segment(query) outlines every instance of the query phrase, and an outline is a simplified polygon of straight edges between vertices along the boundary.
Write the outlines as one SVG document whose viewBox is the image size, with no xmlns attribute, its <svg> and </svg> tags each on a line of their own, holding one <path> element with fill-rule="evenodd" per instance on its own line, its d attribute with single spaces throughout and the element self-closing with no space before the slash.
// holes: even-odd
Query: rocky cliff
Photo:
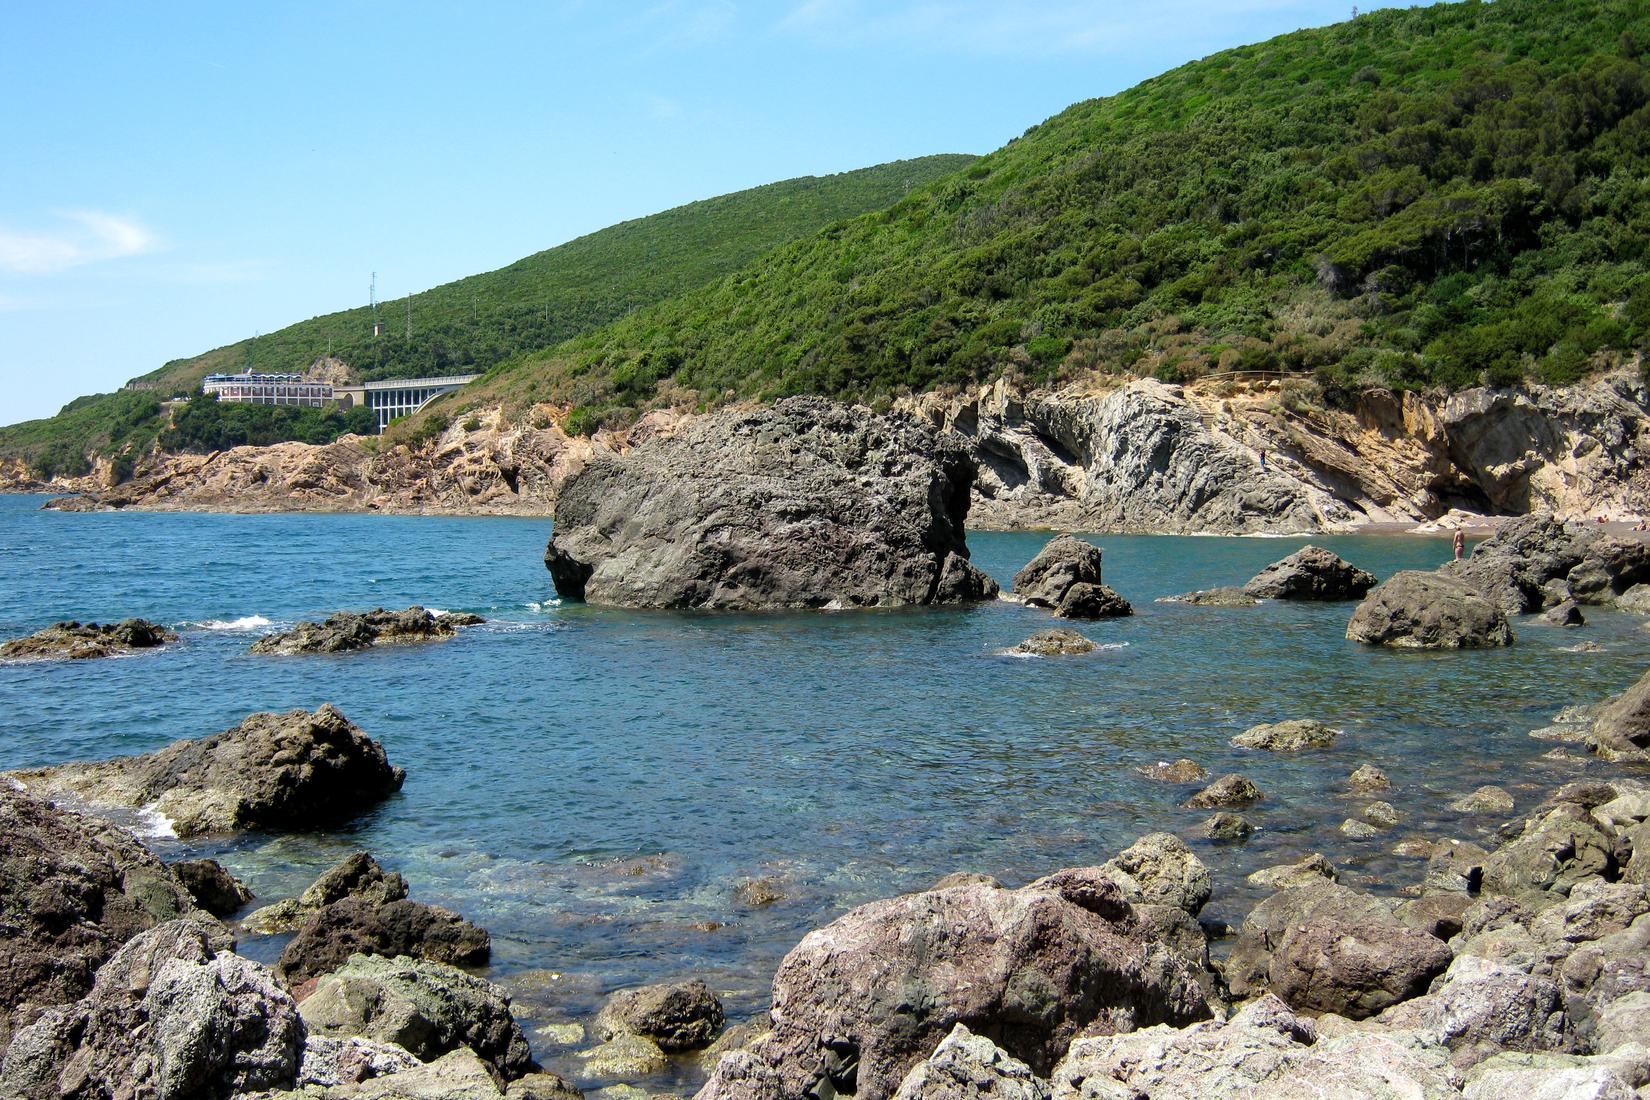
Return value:
<svg viewBox="0 0 1650 1100">
<path fill-rule="evenodd" d="M 1620 371 L 1571 388 L 1470 389 L 1449 396 L 1370 391 L 1349 410 L 1327 408 L 1303 381 L 1272 378 L 1209 380 L 1190 386 L 1096 376 L 1060 390 L 1021 390 L 1002 382 L 960 395 L 929 394 L 905 401 L 905 410 L 962 436 L 980 467 L 969 525 L 980 528 L 1068 527 L 1093 530 L 1237 533 L 1296 533 L 1428 521 L 1455 509 L 1491 515 L 1549 511 L 1561 516 L 1632 518 L 1650 514 L 1650 392 L 1636 371 Z M 385 445 L 349 438 L 327 446 L 296 444 L 144 459 L 131 480 L 110 489 L 98 476 L 62 486 L 85 494 L 61 507 L 248 511 L 323 510 L 548 515 L 563 482 L 599 453 L 621 454 L 645 439 L 674 433 L 692 415 L 655 411 L 624 432 L 572 438 L 560 429 L 560 409 L 538 405 L 517 420 L 494 408 L 464 419 L 423 445 Z M 37 490 L 22 471 L 0 471 L 0 489 Z"/>
</svg>

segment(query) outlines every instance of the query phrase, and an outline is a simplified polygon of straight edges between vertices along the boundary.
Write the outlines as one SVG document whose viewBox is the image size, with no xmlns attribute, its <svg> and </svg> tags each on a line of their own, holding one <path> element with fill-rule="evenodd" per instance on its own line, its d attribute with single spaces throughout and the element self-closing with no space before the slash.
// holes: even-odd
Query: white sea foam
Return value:
<svg viewBox="0 0 1650 1100">
<path fill-rule="evenodd" d="M 177 834 L 174 822 L 156 808 L 159 803 L 151 803 L 136 811 L 137 828 L 133 831 L 143 837 L 177 839 Z"/>
<path fill-rule="evenodd" d="M 560 607 L 562 601 L 558 598 L 552 598 L 542 601 L 530 601 L 525 604 L 526 609 L 536 613 L 543 613 L 554 609 Z"/>
<path fill-rule="evenodd" d="M 272 625 L 272 620 L 257 614 L 226 620 L 209 620 L 194 624 L 202 629 L 214 631 L 233 631 L 244 632 L 260 630 Z"/>
<path fill-rule="evenodd" d="M 433 617 L 438 618 L 443 617 L 449 614 L 449 610 L 431 607 L 424 608 Z"/>
</svg>

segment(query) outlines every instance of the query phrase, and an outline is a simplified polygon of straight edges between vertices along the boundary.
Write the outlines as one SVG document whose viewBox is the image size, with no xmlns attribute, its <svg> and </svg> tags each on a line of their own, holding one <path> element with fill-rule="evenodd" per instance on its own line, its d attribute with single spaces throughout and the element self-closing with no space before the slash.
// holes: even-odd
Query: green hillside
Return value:
<svg viewBox="0 0 1650 1100">
<path fill-rule="evenodd" d="M 367 379 L 477 371 L 532 350 L 550 347 L 570 337 L 727 274 L 778 245 L 811 234 L 832 223 L 891 205 L 909 191 L 971 162 L 967 155 L 939 155 L 823 177 L 803 177 L 699 202 L 605 229 L 498 269 L 379 305 L 386 335 L 372 339 L 372 314 L 367 306 L 314 318 L 271 333 L 170 363 L 134 381 L 127 392 L 76 399 L 56 417 L 0 429 L 0 454 L 22 455 L 53 469 L 74 469 L 88 450 L 112 451 L 130 442 L 146 446 L 161 429 L 158 399 L 193 391 L 207 373 L 241 370 L 251 361 L 259 370 L 301 370 L 329 350 Z M 314 433 L 295 423 L 290 438 L 308 438 Z M 406 336 L 410 304 L 412 336 Z"/>
<path fill-rule="evenodd" d="M 1637 0 L 1499 0 L 1380 12 L 1208 57 L 1108 98 L 1079 103 L 982 159 L 893 205 L 774 251 L 730 276 L 575 339 L 552 352 L 505 365 L 449 407 L 482 399 L 559 397 L 582 405 L 578 424 L 624 419 L 652 401 L 666 379 L 712 404 L 731 394 L 770 397 L 804 391 L 870 397 L 1009 374 L 1043 382 L 1093 369 L 1153 373 L 1170 380 L 1231 368 L 1313 371 L 1331 401 L 1360 385 L 1455 386 L 1525 377 L 1571 381 L 1650 336 L 1650 282 L 1644 265 L 1650 222 L 1650 6 Z"/>
</svg>

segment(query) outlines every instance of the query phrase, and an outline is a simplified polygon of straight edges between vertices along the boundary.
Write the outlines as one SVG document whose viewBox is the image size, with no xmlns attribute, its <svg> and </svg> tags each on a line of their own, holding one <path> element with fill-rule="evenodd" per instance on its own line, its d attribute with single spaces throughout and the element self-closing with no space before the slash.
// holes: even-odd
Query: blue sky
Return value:
<svg viewBox="0 0 1650 1100">
<path fill-rule="evenodd" d="M 621 220 L 766 182 L 940 152 L 987 152 L 1073 102 L 1115 91 L 1214 50 L 1348 17 L 1350 5 L 1309 0 L 1158 0 L 1154 3 L 987 0 L 835 0 L 488 3 L 89 3 L 8 3 L 0 44 L 0 382 L 0 424 L 50 414 L 75 395 L 107 390 L 166 361 L 365 300 L 372 271 L 385 299 L 485 270 Z"/>
</svg>

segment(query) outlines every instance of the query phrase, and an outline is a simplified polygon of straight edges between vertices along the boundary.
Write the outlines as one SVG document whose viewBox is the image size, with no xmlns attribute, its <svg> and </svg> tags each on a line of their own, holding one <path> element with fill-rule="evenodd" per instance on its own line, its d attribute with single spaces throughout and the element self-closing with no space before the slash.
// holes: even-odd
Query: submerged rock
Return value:
<svg viewBox="0 0 1650 1100">
<path fill-rule="evenodd" d="M 180 837 L 247 829 L 308 830 L 342 821 L 400 789 L 405 772 L 388 764 L 384 750 L 329 703 L 316 710 L 253 714 L 229 730 L 202 739 L 180 741 L 150 754 L 7 773 L 31 788 L 53 796 L 67 796 L 95 806 L 150 809 L 167 818 Z"/>
<path fill-rule="evenodd" d="M 474 1051 L 501 1081 L 521 1076 L 532 1067 L 527 1039 L 511 1014 L 509 997 L 500 987 L 446 964 L 404 957 L 385 958 L 356 954 L 339 969 L 320 978 L 299 1009 L 311 1033 L 332 1037 L 359 1036 L 400 1046 L 427 1063 L 461 1047 Z"/>
<path fill-rule="evenodd" d="M 1037 1073 L 1048 1074 L 1074 1037 L 1087 1028 L 1118 1030 L 1158 1023 L 1186 1024 L 1209 1014 L 1196 974 L 1157 944 L 1153 926 L 1139 919 L 1114 882 L 1097 868 L 1065 870 L 1016 891 L 971 884 L 873 902 L 808 935 L 783 961 L 773 983 L 772 1033 L 748 1051 L 726 1056 L 700 1095 L 703 1100 L 738 1097 L 852 1094 L 860 1100 L 887 1100 L 960 1022 L 997 1040 L 1005 1052 Z"/>
<path fill-rule="evenodd" d="M 1240 608 L 1256 606 L 1259 601 L 1237 586 L 1225 586 L 1208 589 L 1198 590 L 1171 596 L 1161 597 L 1155 602 L 1166 603 L 1181 603 L 1199 606 L 1206 606 L 1228 608 Z"/>
<path fill-rule="evenodd" d="M 305 1035 L 296 1004 L 265 967 L 216 948 L 217 933 L 196 921 L 181 920 L 159 925 L 128 942 L 101 967 L 87 996 L 72 1006 L 52 1009 L 13 1036 L 0 1072 L 0 1095 L 32 1098 L 128 1096 L 175 1100 L 228 1097 L 293 1084 Z"/>
<path fill-rule="evenodd" d="M 1399 573 L 1373 590 L 1352 614 L 1345 636 L 1353 641 L 1399 648 L 1454 649 L 1512 645 L 1514 637 L 1503 611 L 1463 581 L 1431 573 L 1408 571 Z"/>
<path fill-rule="evenodd" d="M 1185 801 L 1183 805 L 1190 809 L 1239 808 L 1263 800 L 1264 794 L 1254 783 L 1241 775 L 1227 774 L 1217 779 Z"/>
<path fill-rule="evenodd" d="M 707 1047 L 722 1029 L 725 1019 L 721 1002 L 701 980 L 685 982 L 657 984 L 615 993 L 604 1004 L 595 1021 L 595 1030 L 605 1041 L 624 1035 L 634 1035 L 652 1040 L 667 1054 Z"/>
<path fill-rule="evenodd" d="M 1094 651 L 1097 647 L 1095 643 L 1077 631 L 1063 628 L 1053 628 L 1038 632 L 1012 648 L 1010 653 L 1042 656 L 1077 655 Z"/>
<path fill-rule="evenodd" d="M 322 622 L 304 621 L 287 631 L 269 634 L 253 643 L 249 651 L 261 654 L 307 654 L 355 651 L 378 645 L 442 640 L 456 636 L 459 627 L 479 624 L 486 621 L 478 615 L 452 612 L 439 614 L 414 605 L 403 611 L 391 611 L 381 608 L 363 612 L 341 612 L 330 616 Z"/>
<path fill-rule="evenodd" d="M 1267 599 L 1333 601 L 1360 599 L 1377 583 L 1374 575 L 1351 565 L 1330 551 L 1309 545 L 1268 566 L 1243 586 L 1243 592 L 1252 597 Z"/>
<path fill-rule="evenodd" d="M 0 970 L 0 1048 L 16 1025 L 29 1023 L 42 1008 L 76 1001 L 90 990 L 96 970 L 124 943 L 158 924 L 181 918 L 207 918 L 175 875 L 124 829 L 41 802 L 0 783 Z M 220 925 L 214 933 L 225 947 L 230 938 Z"/>
<path fill-rule="evenodd" d="M 1322 722 L 1298 719 L 1254 726 L 1232 738 L 1230 742 L 1233 746 L 1283 752 L 1289 752 L 1332 747 L 1338 732 Z"/>
<path fill-rule="evenodd" d="M 1220 841 L 1244 840 L 1254 832 L 1254 826 L 1243 816 L 1232 812 L 1222 811 L 1211 816 L 1203 825 L 1203 835 L 1208 839 Z"/>
<path fill-rule="evenodd" d="M 1511 795 L 1502 788 L 1490 784 L 1478 788 L 1469 794 L 1456 799 L 1448 805 L 1451 810 L 1462 813 L 1503 813 L 1512 811 L 1515 804 Z"/>
<path fill-rule="evenodd" d="M 998 586 L 969 562 L 964 530 L 975 473 L 973 462 L 959 444 L 901 415 L 882 415 L 818 398 L 798 397 L 755 410 L 722 412 L 700 419 L 675 436 L 650 440 L 622 456 L 600 455 L 564 483 L 556 502 L 554 528 L 544 559 L 560 596 L 598 604 L 668 608 L 750 609 L 959 603 L 994 597 Z"/>
<path fill-rule="evenodd" d="M 200 907 L 215 917 L 223 918 L 231 915 L 253 899 L 253 893 L 214 859 L 181 860 L 169 866 Z"/>
<path fill-rule="evenodd" d="M 1310 853 L 1298 862 L 1261 869 L 1248 875 L 1246 881 L 1252 885 L 1268 888 L 1276 891 L 1298 886 L 1319 884 L 1324 882 L 1335 883 L 1339 873 L 1326 857 L 1318 853 Z"/>
<path fill-rule="evenodd" d="M 25 637 L 0 643 L 0 660 L 63 659 L 87 659 L 105 657 L 138 649 L 151 648 L 178 641 L 177 632 L 144 619 L 130 618 L 113 624 L 83 623 L 76 621 L 62 621 Z"/>
<path fill-rule="evenodd" d="M 398 873 L 385 871 L 369 853 L 361 851 L 351 854 L 325 872 L 296 898 L 288 898 L 254 911 L 241 922 L 245 928 L 260 934 L 276 934 L 295 930 L 311 916 L 327 906 L 348 897 L 355 897 L 379 905 L 405 898 L 408 893 L 407 881 Z"/>
<path fill-rule="evenodd" d="M 378 902 L 362 897 L 347 897 L 327 905 L 308 918 L 283 950 L 276 968 L 288 982 L 298 983 L 341 966 L 354 954 L 392 957 L 407 956 L 455 965 L 470 966 L 485 964 L 490 958 L 490 934 L 451 910 L 406 899 Z"/>
<path fill-rule="evenodd" d="M 1138 766 L 1134 770 L 1143 777 L 1164 782 L 1183 783 L 1199 782 L 1208 776 L 1207 769 L 1187 758 L 1181 758 L 1171 762 L 1161 761 L 1154 764 Z"/>
<path fill-rule="evenodd" d="M 1391 788 L 1391 781 L 1381 769 L 1371 764 L 1363 764 L 1348 775 L 1348 788 L 1355 793 L 1368 793 Z"/>
</svg>

